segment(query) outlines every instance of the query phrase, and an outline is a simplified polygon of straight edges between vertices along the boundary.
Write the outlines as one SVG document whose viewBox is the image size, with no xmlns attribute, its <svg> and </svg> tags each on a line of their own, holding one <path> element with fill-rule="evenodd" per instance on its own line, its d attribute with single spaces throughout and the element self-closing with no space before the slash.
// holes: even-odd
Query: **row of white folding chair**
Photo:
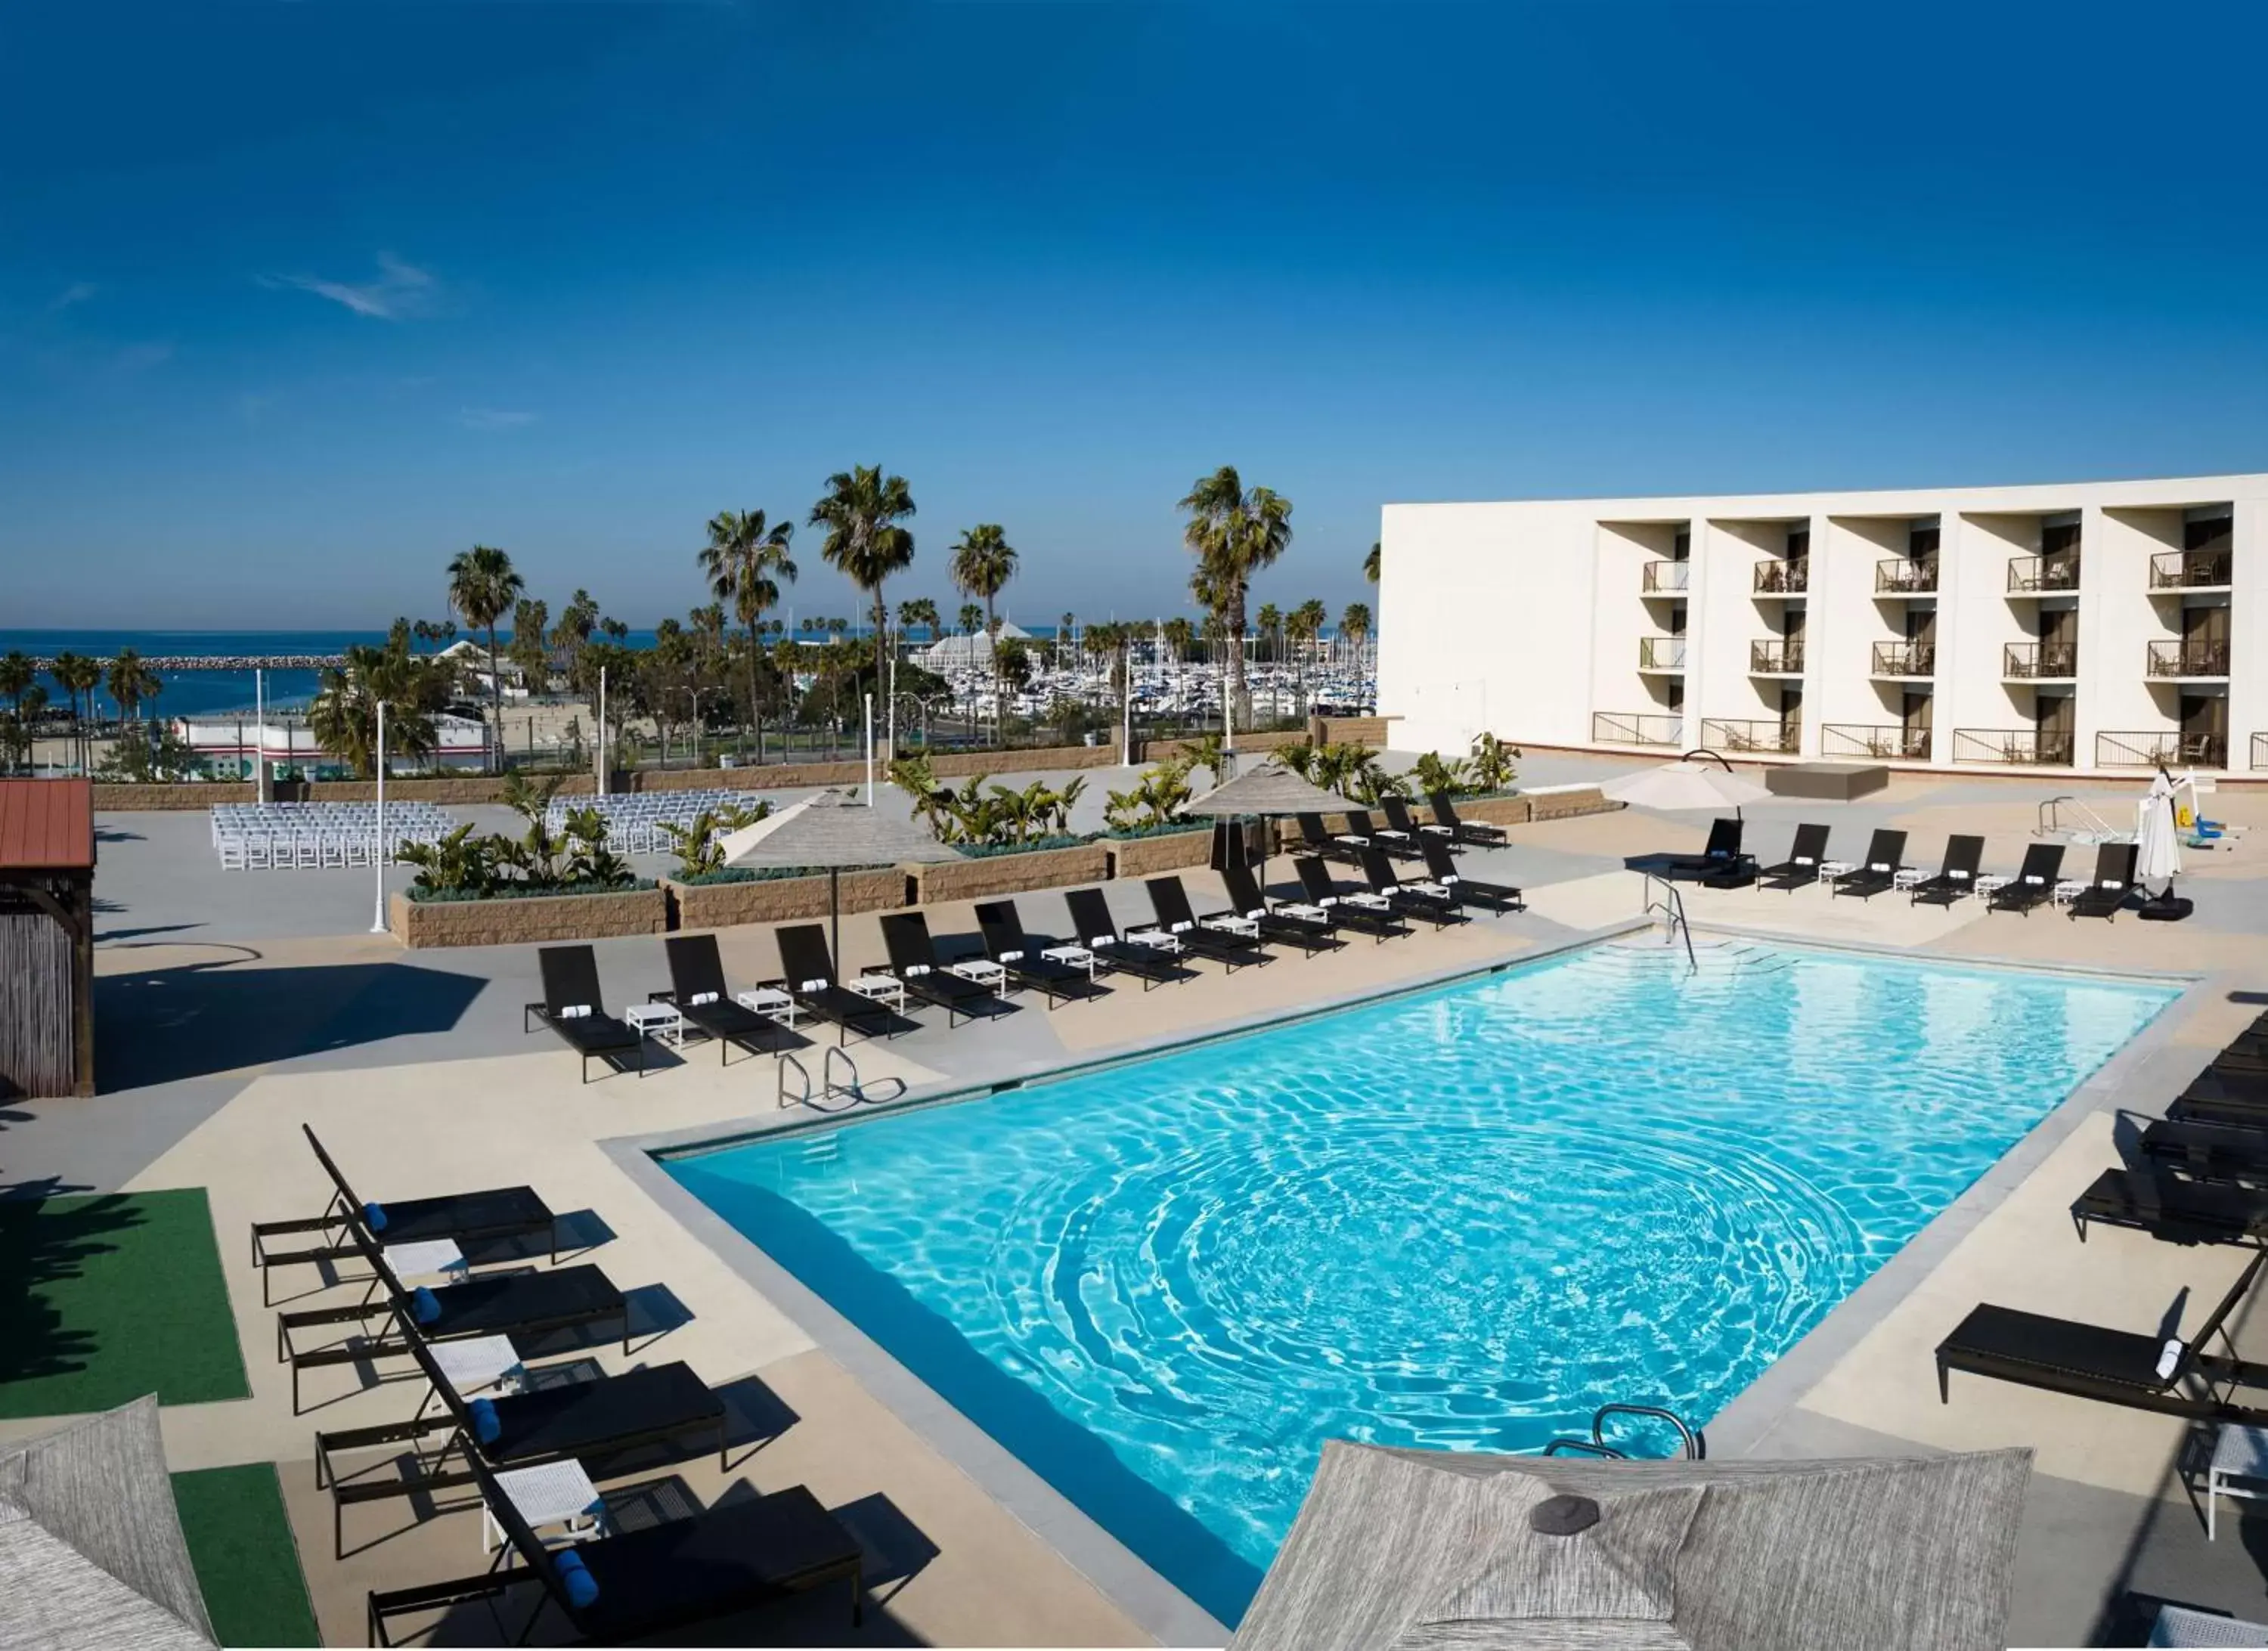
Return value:
<svg viewBox="0 0 2268 1651">
<path fill-rule="evenodd" d="M 381 851 L 381 840 L 376 832 L 253 832 L 225 836 L 217 844 L 221 869 L 291 869 L 371 866 Z M 389 830 L 385 834 L 383 856 L 391 864 L 401 844 L 432 841 L 426 833 Z"/>
</svg>

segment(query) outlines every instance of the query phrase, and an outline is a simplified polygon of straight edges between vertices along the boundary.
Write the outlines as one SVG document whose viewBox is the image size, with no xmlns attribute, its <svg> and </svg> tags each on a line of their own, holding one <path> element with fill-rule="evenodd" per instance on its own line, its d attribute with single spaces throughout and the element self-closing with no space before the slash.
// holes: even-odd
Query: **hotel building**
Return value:
<svg viewBox="0 0 2268 1651">
<path fill-rule="evenodd" d="M 1383 511 L 1379 700 L 1396 748 L 1461 752 L 1484 727 L 1514 743 L 1634 753 L 1699 748 L 1769 760 L 1868 761 L 1942 770 L 2134 774 L 2159 764 L 2268 778 L 2268 474 L 2064 485 L 1695 498 L 1391 505 Z"/>
</svg>

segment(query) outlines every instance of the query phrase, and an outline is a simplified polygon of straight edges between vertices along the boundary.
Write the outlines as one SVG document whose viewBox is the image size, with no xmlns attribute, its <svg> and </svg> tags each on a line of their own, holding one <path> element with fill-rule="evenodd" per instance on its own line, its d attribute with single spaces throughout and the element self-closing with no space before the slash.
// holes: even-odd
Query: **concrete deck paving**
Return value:
<svg viewBox="0 0 2268 1651">
<path fill-rule="evenodd" d="M 520 1005 L 537 995 L 532 947 L 411 954 L 367 933 L 371 873 L 220 873 L 199 814 L 105 817 L 99 1010 L 106 1091 L 91 1102 L 11 1102 L 0 1109 L 0 1193 L 208 1187 L 254 1391 L 246 1402 L 170 1408 L 162 1418 L 174 1468 L 277 1462 L 326 1640 L 361 1643 L 365 1591 L 482 1569 L 475 1512 L 357 1509 L 348 1560 L 332 1559 L 330 1508 L 312 1478 L 313 1431 L 398 1419 L 415 1405 L 407 1385 L 361 1367 L 315 1373 L 298 1418 L 243 1238 L 248 1222 L 320 1208 L 328 1190 L 297 1130 L 311 1122 L 368 1198 L 527 1181 L 559 1209 L 636 1308 L 634 1340 L 569 1350 L 601 1370 L 681 1359 L 727 1395 L 736 1421 L 733 1461 L 629 1462 L 605 1479 L 627 1524 L 683 1505 L 806 1483 L 862 1537 L 877 1605 L 855 1637 L 837 1597 L 719 1628 L 725 1642 L 1107 1645 L 1201 1640 L 1206 1619 L 1100 1531 L 1005 1490 L 931 1414 L 816 1334 L 788 1290 L 769 1294 L 716 1235 L 680 1220 L 639 1175 L 625 1140 L 718 1135 L 780 1122 L 773 1063 L 691 1048 L 651 1072 L 580 1085 L 565 1049 L 520 1027 Z M 1712 1444 L 1761 1455 L 1909 1452 L 2024 1442 L 2039 1451 L 2012 1630 L 2019 1643 L 2074 1643 L 2118 1633 L 2117 1596 L 2141 1588 L 2256 1617 L 2268 1615 L 2268 1520 L 2224 1516 L 2220 1541 L 2208 1545 L 2178 1466 L 2196 1441 L 2181 1423 L 1962 1377 L 1940 1404 L 1930 1350 L 1971 1305 L 1987 1300 L 2141 1330 L 2201 1316 L 2243 1257 L 2099 1228 L 2081 1246 L 2066 1213 L 2072 1197 L 2115 1153 L 2114 1110 L 2157 1111 L 2268 995 L 2268 829 L 2185 871 L 2198 917 L 2174 925 L 1913 907 L 1907 901 L 1683 888 L 1699 939 L 1756 937 L 2196 977 L 2190 996 L 1729 1410 Z M 1516 959 L 1637 918 L 1646 892 L 1625 857 L 1697 845 L 1707 819 L 1631 812 L 1517 828 L 1512 847 L 1471 857 L 1473 874 L 1528 886 L 1532 912 L 1254 969 L 1048 1010 L 1025 997 L 1001 1020 L 858 1045 L 862 1074 L 901 1076 L 921 1096 Z M 1948 829 L 1984 831 L 1987 870 L 2014 867 L 2049 790 L 1918 777 L 1853 805 L 1772 801 L 1747 810 L 1750 847 L 1776 859 L 1799 818 L 1830 822 L 1839 848 L 1885 823 L 1911 831 L 1908 859 L 1933 863 Z M 659 947 L 650 940 L 598 943 L 609 1000 L 635 1001 L 666 980 Z M 747 980 L 777 972 L 767 929 L 722 935 L 727 974 Z M 1594 779 L 1632 764 L 1542 755 L 1526 765 L 1528 782 Z M 843 922 L 846 969 L 882 957 L 873 918 Z M 929 917 L 946 950 L 973 945 L 971 912 L 946 906 Z M 2268 829 L 2268 796 L 2224 792 L 2214 814 Z M 1066 927 L 1059 893 L 1019 899 L 1031 930 Z M 440 1625 L 445 1643 L 495 1637 L 477 1610 Z M 2268 1332 L 2248 1312 L 2235 1334 L 2248 1356 L 2268 1359 Z M 1122 917 L 1148 915 L 1139 886 L 1109 889 Z M 2095 808 L 2132 807 L 2132 789 L 2088 787 Z M 1189 879 L 1201 910 L 1219 896 L 1203 873 Z"/>
</svg>

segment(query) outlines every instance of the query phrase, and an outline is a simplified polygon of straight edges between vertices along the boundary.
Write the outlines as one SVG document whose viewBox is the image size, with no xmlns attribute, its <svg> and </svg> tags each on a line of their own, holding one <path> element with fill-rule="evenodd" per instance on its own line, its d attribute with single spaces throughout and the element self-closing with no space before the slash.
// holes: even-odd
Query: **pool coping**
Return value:
<svg viewBox="0 0 2268 1651">
<path fill-rule="evenodd" d="M 796 1276 L 679 1183 L 663 1168 L 662 1157 L 843 1126 L 852 1121 L 976 1100 L 1032 1081 L 1057 1080 L 1520 968 L 1658 927 L 1648 917 L 1590 929 L 1477 966 L 1469 961 L 1377 987 L 1336 994 L 1288 1013 L 1278 1009 L 1210 1025 L 1198 1033 L 1136 1039 L 1067 1061 L 1029 1058 L 987 1079 L 946 1078 L 881 1105 L 815 1116 L 808 1107 L 600 1141 L 597 1147 L 656 1204 L 810 1338 L 815 1346 L 1162 1646 L 1224 1646 L 1232 1632 L 1022 1460 L 967 1417 Z M 1712 1419 L 1706 1430 L 1716 1455 L 1747 1455 L 1770 1434 L 1809 1390 L 1947 1258 L 1956 1245 L 2092 1113 L 2102 1109 L 2206 1002 L 2216 977 L 1955 954 L 1874 943 L 1815 940 L 1706 922 L 1689 931 L 1805 951 L 1849 953 L 1946 966 L 2024 971 L 2179 987 L 2181 993 Z"/>
</svg>

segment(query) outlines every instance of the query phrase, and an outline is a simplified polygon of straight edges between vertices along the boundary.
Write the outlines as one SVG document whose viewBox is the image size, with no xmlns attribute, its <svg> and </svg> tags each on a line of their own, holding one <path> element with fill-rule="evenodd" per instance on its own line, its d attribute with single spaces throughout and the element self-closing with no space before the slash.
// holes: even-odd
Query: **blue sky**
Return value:
<svg viewBox="0 0 2268 1651">
<path fill-rule="evenodd" d="M 908 476 L 918 502 L 917 570 L 893 594 L 946 596 L 945 551 L 958 529 L 998 520 L 1025 557 L 1007 605 L 1025 619 L 1175 612 L 1187 605 L 1174 498 L 1223 461 L 1294 499 L 1297 542 L 1259 598 L 1365 597 L 1357 566 L 1388 499 L 2072 479 L 2268 468 L 2268 137 L 2228 65 L 2257 60 L 2268 24 L 2243 11 L 1566 4 L 1541 6 L 362 4 L 10 8 L 0 31 L 0 625 L 360 625 L 440 610 L 441 565 L 472 542 L 504 545 L 555 608 L 576 584 L 638 624 L 701 600 L 690 557 L 717 509 L 759 507 L 801 520 L 828 471 L 877 461 Z M 807 534 L 794 602 L 805 613 L 853 608 Z"/>
</svg>

